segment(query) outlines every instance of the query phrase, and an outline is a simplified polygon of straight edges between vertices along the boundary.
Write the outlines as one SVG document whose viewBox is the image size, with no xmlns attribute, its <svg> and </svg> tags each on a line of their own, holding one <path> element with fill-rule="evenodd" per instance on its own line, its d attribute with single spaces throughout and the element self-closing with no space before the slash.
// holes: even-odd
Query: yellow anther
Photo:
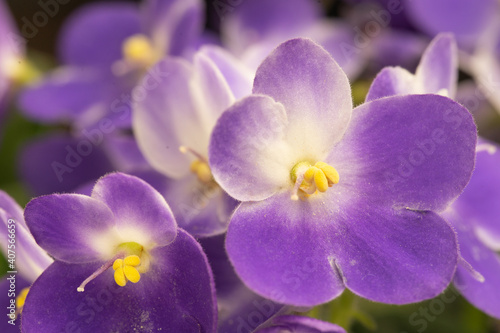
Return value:
<svg viewBox="0 0 500 333">
<path fill-rule="evenodd" d="M 115 270 L 114 275 L 115 282 L 120 286 L 125 286 L 128 280 L 133 283 L 137 283 L 140 279 L 140 274 L 136 267 L 141 264 L 141 260 L 139 256 L 135 255 L 131 255 L 126 257 L 122 260 L 123 259 L 116 259 L 113 264 L 113 269 Z"/>
<path fill-rule="evenodd" d="M 328 188 L 339 182 L 339 175 L 335 168 L 323 162 L 318 162 L 313 166 L 307 162 L 300 162 L 293 167 L 290 174 L 292 180 L 295 184 L 291 198 L 292 200 L 296 200 L 300 197 L 302 200 L 306 199 L 311 195 L 318 192 L 326 192 Z"/>
<path fill-rule="evenodd" d="M 317 168 L 314 169 L 316 169 L 314 175 L 314 180 L 317 190 L 321 192 L 325 192 L 328 188 L 328 182 L 327 178 L 323 172 L 323 171 Z"/>
<path fill-rule="evenodd" d="M 331 186 L 338 183 L 340 178 L 339 174 L 335 168 L 323 162 L 318 162 L 314 165 L 318 168 L 322 170 L 328 180 L 328 185 Z"/>
<path fill-rule="evenodd" d="M 16 306 L 18 310 L 22 309 L 23 305 L 24 306 L 26 298 L 30 288 L 28 287 L 25 288 L 24 287 L 16 298 Z"/>
<path fill-rule="evenodd" d="M 124 264 L 126 265 L 133 266 L 137 266 L 141 264 L 141 260 L 139 256 L 135 255 L 129 255 L 131 256 L 127 256 L 124 260 Z"/>
<path fill-rule="evenodd" d="M 140 34 L 136 34 L 126 39 L 122 47 L 124 59 L 131 62 L 138 63 L 144 65 L 150 65 L 154 63 L 155 59 L 155 53 L 150 41 L 147 36 Z"/>
<path fill-rule="evenodd" d="M 191 171 L 196 174 L 198 178 L 201 182 L 206 183 L 210 182 L 213 178 L 209 165 L 205 162 L 200 160 L 196 160 L 191 163 L 190 168 Z"/>
</svg>

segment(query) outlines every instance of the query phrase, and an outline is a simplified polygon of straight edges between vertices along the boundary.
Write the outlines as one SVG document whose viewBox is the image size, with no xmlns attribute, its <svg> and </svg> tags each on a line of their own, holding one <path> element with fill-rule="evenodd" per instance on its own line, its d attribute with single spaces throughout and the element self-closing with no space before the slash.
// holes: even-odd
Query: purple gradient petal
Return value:
<svg viewBox="0 0 500 333">
<path fill-rule="evenodd" d="M 246 201 L 263 200 L 290 183 L 289 171 L 296 162 L 294 156 L 288 152 L 292 148 L 287 146 L 284 140 L 286 134 L 287 116 L 281 104 L 277 103 L 267 96 L 251 95 L 238 102 L 231 107 L 220 117 L 216 126 L 213 131 L 209 151 L 210 165 L 214 178 L 229 195 L 240 201 Z"/>
<path fill-rule="evenodd" d="M 270 327 L 258 330 L 254 333 L 278 333 L 282 332 L 297 333 L 347 333 L 342 327 L 331 323 L 308 317 L 291 315 L 287 315 L 283 316 L 275 317 L 272 321 L 272 327 Z"/>
<path fill-rule="evenodd" d="M 498 8 L 496 0 L 483 0 L 479 1 L 471 0 L 426 0 L 412 1 L 408 0 L 404 3 L 408 17 L 414 24 L 427 33 L 431 35 L 435 35 L 441 32 L 450 32 L 455 34 L 458 38 L 469 42 L 487 26 L 494 18 Z"/>
<path fill-rule="evenodd" d="M 140 148 L 146 158 L 154 168 L 168 176 L 175 178 L 183 177 L 189 173 L 189 166 L 194 157 L 189 154 L 184 154 L 178 150 L 180 146 L 188 147 L 205 158 L 207 157 L 208 145 L 210 134 L 218 116 L 235 100 L 221 73 L 209 59 L 201 54 L 196 54 L 193 66 L 181 59 L 171 58 L 165 59 L 156 65 L 161 73 L 166 73 L 166 77 L 153 88 L 147 91 L 147 95 L 135 105 L 133 116 L 133 128 Z"/>
<path fill-rule="evenodd" d="M 346 213 L 338 217 L 334 216 L 330 217 L 338 227 L 331 240 L 336 252 L 334 260 L 342 275 L 346 287 L 360 296 L 379 302 L 395 304 L 413 303 L 439 295 L 452 280 L 458 260 L 456 237 L 452 228 L 436 214 L 431 212 L 375 207 L 358 202 L 354 207 L 345 207 Z"/>
<path fill-rule="evenodd" d="M 288 193 L 281 193 L 263 201 L 242 203 L 232 216 L 226 240 L 226 249 L 230 259 L 240 277 L 249 288 L 264 297 L 277 302 L 299 306 L 311 306 L 327 302 L 338 296 L 344 289 L 342 281 L 331 261 L 333 252 L 330 238 L 335 236 L 327 219 L 326 210 L 317 211 L 318 206 L 300 201 L 292 201 Z"/>
<path fill-rule="evenodd" d="M 453 35 L 448 33 L 442 33 L 435 37 L 427 48 L 423 55 L 415 74 L 416 78 L 421 82 L 426 93 L 437 93 L 443 90 L 447 91 L 447 96 L 454 98 L 456 93 L 458 77 L 458 51 L 455 39 Z"/>
<path fill-rule="evenodd" d="M 25 115 L 35 120 L 45 123 L 66 122 L 70 123 L 78 121 L 93 106 L 98 102 L 104 99 L 107 88 L 108 82 L 105 77 L 97 71 L 90 69 L 62 68 L 50 74 L 41 80 L 23 90 L 19 98 L 18 102 Z M 99 116 L 103 116 L 104 109 Z"/>
<path fill-rule="evenodd" d="M 278 0 L 274 1 L 258 0 L 246 1 L 235 8 L 234 12 L 225 19 L 221 28 L 223 37 L 229 49 L 239 55 L 248 47 L 265 39 L 274 38 L 278 38 L 277 42 L 297 35 L 297 33 L 311 25 L 320 16 L 320 7 L 313 2 L 306 0 Z"/>
<path fill-rule="evenodd" d="M 203 238 L 199 240 L 201 245 L 206 253 L 213 272 L 216 285 L 219 314 L 218 319 L 218 333 L 232 333 L 236 332 L 245 333 L 253 333 L 254 329 L 261 325 L 274 315 L 288 309 L 288 307 L 271 301 L 257 295 L 244 286 L 240 279 L 236 275 L 232 266 L 229 261 L 224 245 L 225 235 L 217 235 L 219 236 Z"/>
<path fill-rule="evenodd" d="M 497 296 L 500 289 L 500 256 L 482 243 L 475 234 L 471 216 L 465 215 L 458 211 L 449 210 L 443 216 L 454 225 L 457 233 L 461 256 L 478 272 L 484 277 L 484 281 L 479 281 L 472 276 L 469 271 L 459 265 L 454 278 L 454 285 L 467 300 L 480 309 L 490 315 L 495 317 L 500 318 L 500 300 Z M 460 198 L 452 207 L 458 207 L 463 200 Z"/>
<path fill-rule="evenodd" d="M 121 173 L 112 173 L 100 179 L 96 184 L 92 192 L 92 198 L 104 203 L 112 211 L 116 227 L 121 230 L 133 229 L 139 227 L 144 232 L 151 242 L 157 246 L 167 245 L 173 241 L 177 232 L 177 225 L 171 210 L 163 197 L 150 185 L 139 178 Z"/>
<path fill-rule="evenodd" d="M 30 231 L 38 244 L 57 260 L 74 263 L 82 263 L 100 260 L 108 253 L 103 253 L 102 249 L 96 246 L 96 238 L 106 236 L 114 225 L 115 220 L 111 211 L 104 203 L 92 198 L 77 194 L 55 194 L 36 198 L 30 201 L 25 208 L 24 216 Z"/>
<path fill-rule="evenodd" d="M 342 141 L 334 148 L 326 162 L 336 168 L 340 175 L 339 186 L 345 187 L 357 196 L 367 196 L 371 201 L 394 207 L 403 207 L 415 210 L 442 210 L 461 193 L 470 178 L 473 168 L 477 136 L 475 124 L 469 112 L 462 106 L 448 98 L 437 95 L 409 95 L 384 98 L 363 104 L 354 110 L 349 128 Z"/>
<path fill-rule="evenodd" d="M 103 142 L 104 146 L 104 149 L 111 160 L 116 169 L 124 172 L 128 172 L 134 170 L 149 170 L 151 168 L 141 152 L 134 137 L 130 135 L 126 135 L 119 133 L 121 134 L 107 136 Z"/>
<path fill-rule="evenodd" d="M 151 252 L 152 259 L 149 271 L 141 275 L 141 280 L 136 284 L 128 284 L 124 287 L 120 287 L 114 282 L 112 270 L 107 271 L 88 284 L 83 294 L 76 291 L 77 286 L 100 265 L 98 264 L 77 265 L 57 262 L 50 266 L 34 284 L 28 295 L 22 318 L 23 329 L 29 332 L 51 333 L 79 329 L 85 332 L 103 332 L 136 330 L 143 332 L 158 331 L 176 333 L 201 332 L 216 333 L 216 304 L 213 280 L 207 260 L 196 240 L 180 229 L 176 240 L 167 247 L 159 247 Z"/>
<path fill-rule="evenodd" d="M 4 254 L 5 258 L 8 258 L 9 249 L 16 252 L 16 269 L 23 277 L 29 281 L 33 281 L 41 274 L 44 269 L 50 265 L 53 261 L 42 248 L 40 248 L 29 231 L 24 220 L 22 208 L 8 195 L 4 192 L 0 190 L 0 219 L 3 224 L 0 234 L 0 245 Z M 15 242 L 9 241 L 13 238 L 9 238 L 10 230 L 14 230 Z"/>
<path fill-rule="evenodd" d="M 122 44 L 126 38 L 140 32 L 140 24 L 139 11 L 137 5 L 129 3 L 102 3 L 88 5 L 75 13 L 66 23 L 62 29 L 62 33 L 59 44 L 59 55 L 63 63 L 79 66 L 97 66 L 109 69 L 113 62 L 122 58 Z"/>
<path fill-rule="evenodd" d="M 227 226 L 231 215 L 238 202 L 230 197 L 219 187 L 215 184 L 211 184 L 207 185 L 202 183 L 193 175 L 189 175 L 185 177 L 177 180 L 172 180 L 162 193 L 171 207 L 174 215 L 179 226 L 191 234 L 196 237 L 208 237 L 223 233 L 227 230 Z"/>
<path fill-rule="evenodd" d="M 152 39 L 154 43 L 162 53 L 177 56 L 183 55 L 189 48 L 193 49 L 195 43 L 202 32 L 204 15 L 204 3 L 199 0 L 148 0 L 144 2 L 141 15 L 143 29 Z"/>
<path fill-rule="evenodd" d="M 293 39 L 280 45 L 263 61 L 256 74 L 254 82 L 253 93 L 271 96 L 276 101 L 284 105 L 289 121 L 289 136 L 294 147 L 304 143 L 311 145 L 311 149 L 325 153 L 329 151 L 335 143 L 339 141 L 345 132 L 351 115 L 352 107 L 351 92 L 349 82 L 344 72 L 324 49 L 310 40 L 306 39 Z"/>
<path fill-rule="evenodd" d="M 366 97 L 366 101 L 369 101 L 388 96 L 414 94 L 422 94 L 429 93 L 438 94 L 454 98 L 457 89 L 458 71 L 458 51 L 454 37 L 450 34 L 439 34 L 429 45 L 422 56 L 420 63 L 417 68 L 415 75 L 400 67 L 392 67 L 384 68 L 375 78 Z"/>
<path fill-rule="evenodd" d="M 251 94 L 253 81 L 255 73 L 248 67 L 233 56 L 227 51 L 221 47 L 214 45 L 205 45 L 199 51 L 216 64 L 217 68 L 221 71 L 236 99 L 238 99 Z"/>
<path fill-rule="evenodd" d="M 51 136 L 37 138 L 36 140 L 27 144 L 23 149 L 19 157 L 18 166 L 22 179 L 35 196 L 60 192 L 71 192 L 77 187 L 88 182 L 97 180 L 98 178 L 106 173 L 114 170 L 108 158 L 99 146 L 95 146 L 86 138 L 75 138 L 62 134 L 55 134 Z"/>
<path fill-rule="evenodd" d="M 415 76 L 402 67 L 386 67 L 379 72 L 372 83 L 366 97 L 365 103 L 366 102 L 372 101 L 380 98 L 398 95 L 405 95 L 414 93 L 416 89 L 416 83 Z"/>
</svg>

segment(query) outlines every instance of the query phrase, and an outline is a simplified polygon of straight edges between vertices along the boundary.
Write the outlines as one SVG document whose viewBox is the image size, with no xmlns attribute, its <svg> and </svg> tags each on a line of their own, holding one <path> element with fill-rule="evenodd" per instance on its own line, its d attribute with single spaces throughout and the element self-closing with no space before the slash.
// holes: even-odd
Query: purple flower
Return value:
<svg viewBox="0 0 500 333">
<path fill-rule="evenodd" d="M 101 178 L 95 186 L 90 197 L 77 194 L 54 194 L 33 199 L 25 208 L 26 221 L 37 243 L 56 260 L 34 283 L 27 298 L 22 320 L 23 330 L 30 332 L 54 332 L 80 329 L 84 331 L 122 331 L 126 330 L 179 332 L 183 330 L 215 332 L 216 320 L 216 306 L 212 276 L 206 257 L 198 243 L 182 229 L 178 229 L 169 207 L 161 195 L 150 186 L 138 178 L 119 173 L 114 173 Z"/>
<path fill-rule="evenodd" d="M 161 67 L 161 71 L 170 73 L 168 78 L 160 82 L 156 88 L 148 91 L 143 99 L 135 104 L 133 122 L 134 133 L 140 148 L 145 157 L 156 170 L 173 179 L 163 194 L 171 205 L 179 225 L 195 236 L 209 236 L 225 232 L 231 214 L 237 203 L 223 192 L 213 178 L 208 163 L 208 148 L 211 131 L 221 113 L 234 102 L 235 98 L 227 83 L 213 62 L 202 52 L 197 52 L 194 57 L 192 64 L 180 58 L 167 58 L 158 63 L 155 67 Z"/>
<path fill-rule="evenodd" d="M 500 258 L 497 252 L 500 250 L 500 209 L 498 203 L 498 199 L 500 195 L 500 173 L 498 167 L 500 163 L 500 146 L 485 140 L 480 140 L 477 149 L 475 170 L 469 183 L 464 191 L 460 196 L 442 215 L 454 226 L 457 233 L 460 247 L 460 254 L 480 275 L 471 270 L 467 265 L 459 265 L 453 283 L 464 297 L 481 310 L 494 317 L 500 318 L 500 301 L 497 296 L 500 289 Z"/>
<path fill-rule="evenodd" d="M 364 66 L 366 54 L 358 49 L 353 50 L 352 42 L 354 38 L 353 30 L 346 24 L 340 21 L 329 20 L 321 16 L 322 8 L 313 1 L 305 0 L 277 0 L 271 1 L 261 0 L 243 1 L 232 12 L 222 18 L 221 33 L 225 46 L 254 71 L 265 57 L 279 44 L 291 38 L 300 37 L 310 38 L 324 47 L 334 58 L 348 75 L 351 79 L 357 77 L 361 72 Z M 226 13 L 220 11 L 221 16 Z"/>
<path fill-rule="evenodd" d="M 188 56 L 193 52 L 202 28 L 202 17 L 203 7 L 201 1 L 197 0 L 182 1 L 178 0 L 145 0 L 140 8 L 130 3 L 105 3 L 88 5 L 74 14 L 62 30 L 59 46 L 59 57 L 64 66 L 51 73 L 41 81 L 24 91 L 20 98 L 20 105 L 27 115 L 37 120 L 45 122 L 69 122 L 81 129 L 96 124 L 102 117 L 109 117 L 117 126 L 130 127 L 130 103 L 136 97 L 131 95 L 131 91 L 151 65 L 167 55 L 179 55 Z"/>
<path fill-rule="evenodd" d="M 432 41 L 425 51 L 416 70 L 415 74 L 412 74 L 405 69 L 400 67 L 387 67 L 381 70 L 374 80 L 366 97 L 366 101 L 371 101 L 379 98 L 396 95 L 419 94 L 433 93 L 454 98 L 457 88 L 458 66 L 458 56 L 457 47 L 453 35 L 449 34 L 440 34 Z"/>
<path fill-rule="evenodd" d="M 209 159 L 215 180 L 234 198 L 243 202 L 232 215 L 226 240 L 226 249 L 236 271 L 248 287 L 265 297 L 273 299 L 273 294 L 280 293 L 280 302 L 302 306 L 314 305 L 334 299 L 347 287 L 356 294 L 375 301 L 400 304 L 418 301 L 438 295 L 452 279 L 458 259 L 456 237 L 452 229 L 435 211 L 442 210 L 459 195 L 469 180 L 473 168 L 477 128 L 467 110 L 448 98 L 437 95 L 416 95 L 389 97 L 366 103 L 352 110 L 350 86 L 346 76 L 327 52 L 309 40 L 293 39 L 280 45 L 259 67 L 255 78 L 252 95 L 237 102 L 220 117 L 211 137 Z"/>
<path fill-rule="evenodd" d="M 493 22 L 497 19 L 496 15 L 498 11 L 498 3 L 494 0 L 422 0 L 416 1 L 406 0 L 403 4 L 408 18 L 419 28 L 432 36 L 442 32 L 450 32 L 456 35 L 459 42 L 462 47 L 467 48 L 475 44 L 479 35 L 487 29 L 489 24 Z"/>
<path fill-rule="evenodd" d="M 341 327 L 337 325 L 312 318 L 301 316 L 286 315 L 276 317 L 271 320 L 271 326 L 256 330 L 255 333 L 280 333 L 284 332 L 291 333 L 346 333 L 346 331 Z"/>
</svg>

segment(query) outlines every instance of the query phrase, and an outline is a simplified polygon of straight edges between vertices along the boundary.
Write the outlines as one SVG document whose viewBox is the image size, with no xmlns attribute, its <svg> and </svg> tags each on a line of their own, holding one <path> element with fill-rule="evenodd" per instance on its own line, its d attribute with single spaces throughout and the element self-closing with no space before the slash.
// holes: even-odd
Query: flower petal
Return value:
<svg viewBox="0 0 500 333">
<path fill-rule="evenodd" d="M 62 134 L 55 134 L 49 136 L 36 138 L 36 141 L 29 142 L 21 152 L 18 167 L 23 180 L 34 195 L 41 195 L 50 194 L 58 192 L 71 192 L 77 187 L 88 182 L 94 182 L 101 176 L 114 169 L 109 159 L 99 146 L 94 144 L 84 137 L 76 138 Z"/>
<path fill-rule="evenodd" d="M 173 241 L 177 232 L 177 225 L 170 208 L 163 197 L 150 185 L 139 178 L 121 173 L 112 173 L 101 178 L 95 185 L 91 196 L 107 205 L 113 213 L 115 220 L 115 224 L 119 232 L 125 237 L 131 237 L 140 230 L 144 238 L 143 242 L 156 244 L 158 246 L 166 245 Z M 143 245 L 147 244 L 139 243 Z"/>
<path fill-rule="evenodd" d="M 155 86 L 147 90 L 145 97 L 135 105 L 133 116 L 133 126 L 139 146 L 146 158 L 154 168 L 168 176 L 175 178 L 183 177 L 189 173 L 189 166 L 194 157 L 179 152 L 179 147 L 184 146 L 188 147 L 206 158 L 210 134 L 215 123 L 220 114 L 233 102 L 234 98 L 222 75 L 213 63 L 206 57 L 201 54 L 196 54 L 193 66 L 181 59 L 171 58 L 164 59 L 155 66 L 159 72 L 165 75 Z M 143 86 L 147 87 L 149 78 L 146 76 Z"/>
<path fill-rule="evenodd" d="M 63 32 L 60 37 L 59 50 L 59 54 L 62 61 L 67 64 L 82 66 L 99 66 L 109 69 L 113 62 L 122 58 L 122 43 L 127 37 L 140 32 L 139 11 L 136 4 L 122 3 L 89 4 L 76 12 L 67 22 L 61 31 Z"/>
<path fill-rule="evenodd" d="M 53 194 L 32 199 L 27 205 L 24 214 L 26 222 L 37 243 L 57 260 L 73 263 L 82 263 L 100 260 L 104 257 L 112 255 L 113 239 L 108 239 L 108 245 L 97 244 L 96 239 L 108 236 L 114 225 L 114 217 L 109 208 L 101 202 L 89 197 L 77 194 Z"/>
<path fill-rule="evenodd" d="M 384 98 L 363 104 L 354 110 L 349 129 L 342 141 L 335 148 L 326 162 L 336 168 L 340 175 L 340 183 L 365 196 L 369 197 L 371 201 L 379 201 L 394 207 L 406 207 L 417 210 L 442 210 L 461 193 L 470 178 L 474 164 L 475 146 L 477 137 L 475 124 L 470 114 L 465 108 L 448 98 L 436 95 L 410 95 Z"/>
<path fill-rule="evenodd" d="M 104 98 L 108 81 L 106 80 L 105 76 L 93 70 L 69 67 L 60 69 L 50 74 L 41 80 L 23 90 L 19 98 L 19 102 L 24 114 L 33 119 L 44 123 L 65 122 L 75 122 L 85 116 L 85 112 Z"/>
<path fill-rule="evenodd" d="M 226 232 L 230 216 L 238 202 L 227 195 L 220 187 L 213 183 L 207 184 L 202 183 L 193 175 L 189 175 L 183 178 L 175 180 L 171 180 L 162 193 L 172 209 L 174 215 L 179 226 L 195 237 L 209 237 Z"/>
<path fill-rule="evenodd" d="M 69 264 L 57 262 L 50 266 L 34 284 L 28 296 L 22 319 L 23 329 L 29 332 L 52 333 L 79 329 L 83 332 L 109 332 L 137 330 L 143 332 L 161 331 L 173 333 L 184 332 L 200 332 L 215 333 L 216 323 L 216 307 L 213 280 L 207 260 L 196 240 L 180 229 L 177 239 L 168 246 L 156 248 L 151 254 L 153 259 L 149 271 L 141 275 L 141 280 L 136 284 L 129 283 L 124 287 L 120 287 L 114 282 L 112 269 L 105 272 L 89 283 L 83 292 L 77 292 L 77 286 L 99 266 L 99 264 Z"/>
<path fill-rule="evenodd" d="M 330 55 L 321 47 L 310 40 L 300 38 L 287 41 L 276 48 L 262 63 L 258 69 L 254 82 L 253 93 L 271 96 L 276 101 L 282 103 L 285 108 L 289 122 L 289 137 L 294 147 L 307 147 L 317 154 L 325 154 L 340 140 L 346 130 L 352 111 L 351 89 L 346 75 Z"/>
<path fill-rule="evenodd" d="M 155 45 L 160 50 L 161 54 L 179 56 L 183 55 L 187 49 L 192 48 L 197 39 L 201 34 L 203 26 L 204 3 L 199 0 L 149 0 L 144 2 L 141 14 L 142 24 L 147 34 L 151 36 Z"/>
<path fill-rule="evenodd" d="M 238 55 L 253 44 L 261 41 L 265 39 L 278 38 L 278 40 L 282 40 L 281 36 L 290 38 L 309 26 L 320 16 L 320 7 L 314 3 L 306 0 L 277 0 L 273 1 L 259 0 L 252 1 L 245 1 L 235 8 L 234 12 L 229 15 L 222 22 L 222 34 L 227 44 L 228 48 Z"/>
<path fill-rule="evenodd" d="M 264 297 L 277 302 L 299 306 L 311 306 L 327 302 L 340 294 L 344 288 L 343 284 L 329 258 L 332 253 L 332 248 L 329 237 L 334 237 L 329 226 L 328 216 L 324 215 L 325 210 L 315 211 L 308 202 L 290 200 L 290 193 L 281 193 L 263 201 L 247 203 L 242 203 L 232 216 L 226 240 L 226 249 L 230 259 L 240 277 L 249 288 Z"/>
<path fill-rule="evenodd" d="M 456 267 L 458 258 L 457 242 L 454 231 L 443 219 L 433 212 L 415 211 L 404 209 L 397 210 L 374 206 L 361 201 L 346 209 L 345 214 L 337 217 L 333 216 L 334 224 L 338 225 L 337 232 L 332 241 L 336 248 L 335 263 L 342 274 L 345 286 L 358 295 L 377 302 L 397 304 L 411 303 L 434 297 L 441 293 L 452 280 Z"/>
<path fill-rule="evenodd" d="M 372 83 L 366 97 L 365 103 L 376 99 L 398 95 L 404 95 L 416 93 L 417 88 L 415 76 L 402 67 L 386 67 L 379 72 Z"/>
<path fill-rule="evenodd" d="M 496 250 L 500 250 L 500 208 L 498 204 L 498 198 L 500 198 L 500 146 L 490 141 L 482 139 L 478 141 L 478 151 L 476 155 L 476 164 L 474 172 L 469 183 L 463 192 L 454 204 L 455 208 L 460 211 L 460 214 L 468 219 L 470 224 L 474 225 L 478 229 L 481 236 L 485 236 L 484 242 Z"/>
<path fill-rule="evenodd" d="M 11 258 L 8 255 L 9 251 L 15 250 L 16 260 L 15 264 L 16 268 L 10 270 L 17 270 L 26 279 L 33 282 L 42 272 L 53 261 L 39 245 L 35 241 L 28 229 L 24 220 L 22 208 L 9 196 L 4 192 L 0 190 L 0 219 L 3 224 L 0 233 L 1 240 L 0 243 L 5 258 Z M 15 238 L 10 238 L 8 234 L 13 234 Z M 14 239 L 14 244 L 10 241 Z"/>
<path fill-rule="evenodd" d="M 418 80 L 424 89 L 424 93 L 437 93 L 444 90 L 447 92 L 446 96 L 454 99 L 457 90 L 458 74 L 458 49 L 453 35 L 448 33 L 444 33 L 436 36 L 427 48 L 423 55 L 415 74 Z"/>
<path fill-rule="evenodd" d="M 269 96 L 251 95 L 238 102 L 228 109 L 219 119 L 213 131 L 209 150 L 210 166 L 214 177 L 218 184 L 234 198 L 241 201 L 261 200 L 270 196 L 282 187 L 291 183 L 289 173 L 298 159 L 285 141 L 285 130 L 288 123 L 285 111 L 280 103 L 276 103 Z"/>
<path fill-rule="evenodd" d="M 443 216 L 451 223 L 453 224 L 457 233 L 460 247 L 460 254 L 473 268 L 476 271 L 484 277 L 484 281 L 479 281 L 471 275 L 469 271 L 459 265 L 454 278 L 454 285 L 467 300 L 480 309 L 490 315 L 495 317 L 500 318 L 500 299 L 496 296 L 500 287 L 500 258 L 497 253 L 485 246 L 476 236 L 469 216 L 459 213 L 451 211 L 447 211 Z M 453 206 L 457 206 L 458 203 Z"/>
</svg>

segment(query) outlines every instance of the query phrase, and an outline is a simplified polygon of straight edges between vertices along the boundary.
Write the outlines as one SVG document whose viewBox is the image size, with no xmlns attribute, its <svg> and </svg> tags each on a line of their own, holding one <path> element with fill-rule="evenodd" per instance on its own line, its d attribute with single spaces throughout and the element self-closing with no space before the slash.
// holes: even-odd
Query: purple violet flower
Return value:
<svg viewBox="0 0 500 333">
<path fill-rule="evenodd" d="M 192 64 L 181 58 L 167 58 L 155 65 L 169 74 L 168 78 L 160 82 L 156 88 L 148 91 L 142 100 L 135 104 L 133 118 L 133 128 L 139 146 L 145 157 L 156 170 L 173 179 L 163 194 L 171 205 L 179 225 L 192 234 L 198 236 L 209 236 L 222 233 L 226 231 L 230 216 L 237 203 L 225 193 L 213 179 L 208 163 L 208 149 L 210 134 L 220 114 L 233 103 L 235 99 L 230 88 L 215 64 L 202 52 L 196 52 Z"/>
<path fill-rule="evenodd" d="M 250 68 L 255 71 L 264 58 L 279 44 L 289 39 L 299 37 L 310 38 L 324 47 L 335 59 L 351 79 L 357 77 L 364 67 L 366 60 L 366 54 L 357 49 L 353 52 L 353 45 L 354 33 L 351 27 L 339 20 L 334 21 L 321 16 L 322 8 L 315 1 L 305 0 L 254 0 L 241 2 L 231 13 L 223 17 L 221 28 L 222 39 L 226 47 Z"/>
<path fill-rule="evenodd" d="M 381 70 L 374 80 L 366 97 L 366 101 L 370 101 L 384 97 L 397 95 L 420 94 L 432 93 L 454 98 L 456 93 L 458 73 L 458 55 L 456 43 L 452 34 L 441 34 L 434 38 L 425 51 L 416 70 L 415 74 L 412 74 L 405 69 L 400 67 L 387 67 Z"/>
<path fill-rule="evenodd" d="M 63 66 L 24 91 L 20 98 L 20 105 L 27 115 L 42 122 L 69 122 L 80 129 L 93 125 L 105 116 L 113 120 L 115 125 L 125 127 L 130 126 L 132 96 L 131 91 L 151 65 L 167 55 L 189 56 L 193 52 L 202 29 L 203 5 L 200 0 L 145 0 L 139 8 L 136 4 L 126 3 L 101 3 L 88 5 L 74 14 L 62 30 L 58 53 Z"/>
<path fill-rule="evenodd" d="M 150 332 L 160 330 L 167 332 L 195 331 L 215 332 L 217 314 L 213 278 L 206 258 L 200 246 L 189 234 L 178 228 L 168 205 L 162 196 L 146 183 L 135 177 L 119 173 L 114 173 L 101 178 L 96 184 L 90 197 L 77 194 L 56 194 L 35 198 L 26 206 L 25 215 L 26 221 L 37 243 L 56 259 L 35 282 L 27 297 L 22 319 L 23 330 L 27 332 L 56 332 L 80 329 L 84 331 L 134 331 Z"/>
<path fill-rule="evenodd" d="M 495 252 L 500 248 L 499 210 L 495 201 L 499 194 L 500 174 L 498 170 L 500 156 L 497 152 L 498 147 L 480 138 L 477 150 L 475 169 L 470 181 L 464 191 L 441 215 L 454 227 L 457 234 L 460 251 L 459 265 L 453 283 L 465 298 L 482 310 L 493 316 L 500 317 L 500 304 L 496 292 L 500 286 L 500 262 L 498 256 Z M 406 94 L 417 91 L 423 87 L 429 92 L 437 93 L 442 90 L 455 91 L 457 79 L 457 51 L 454 45 L 452 35 L 441 35 L 436 37 L 424 54 L 415 76 L 405 73 L 399 68 L 385 68 L 374 81 L 370 89 L 367 100 L 386 96 Z"/>
<path fill-rule="evenodd" d="M 458 258 L 456 236 L 453 230 L 436 212 L 442 210 L 461 193 L 472 173 L 477 135 L 473 119 L 465 108 L 448 98 L 437 95 L 416 95 L 389 97 L 366 103 L 352 110 L 350 85 L 345 74 L 326 51 L 310 40 L 294 39 L 281 44 L 259 67 L 255 78 L 252 95 L 237 102 L 220 117 L 212 133 L 209 151 L 209 161 L 215 179 L 228 194 L 243 202 L 233 213 L 226 238 L 228 255 L 238 274 L 249 288 L 268 299 L 280 292 L 280 302 L 301 306 L 309 306 L 326 302 L 336 297 L 347 287 L 356 294 L 375 301 L 399 304 L 414 302 L 433 297 L 443 291 L 454 275 Z"/>
</svg>

